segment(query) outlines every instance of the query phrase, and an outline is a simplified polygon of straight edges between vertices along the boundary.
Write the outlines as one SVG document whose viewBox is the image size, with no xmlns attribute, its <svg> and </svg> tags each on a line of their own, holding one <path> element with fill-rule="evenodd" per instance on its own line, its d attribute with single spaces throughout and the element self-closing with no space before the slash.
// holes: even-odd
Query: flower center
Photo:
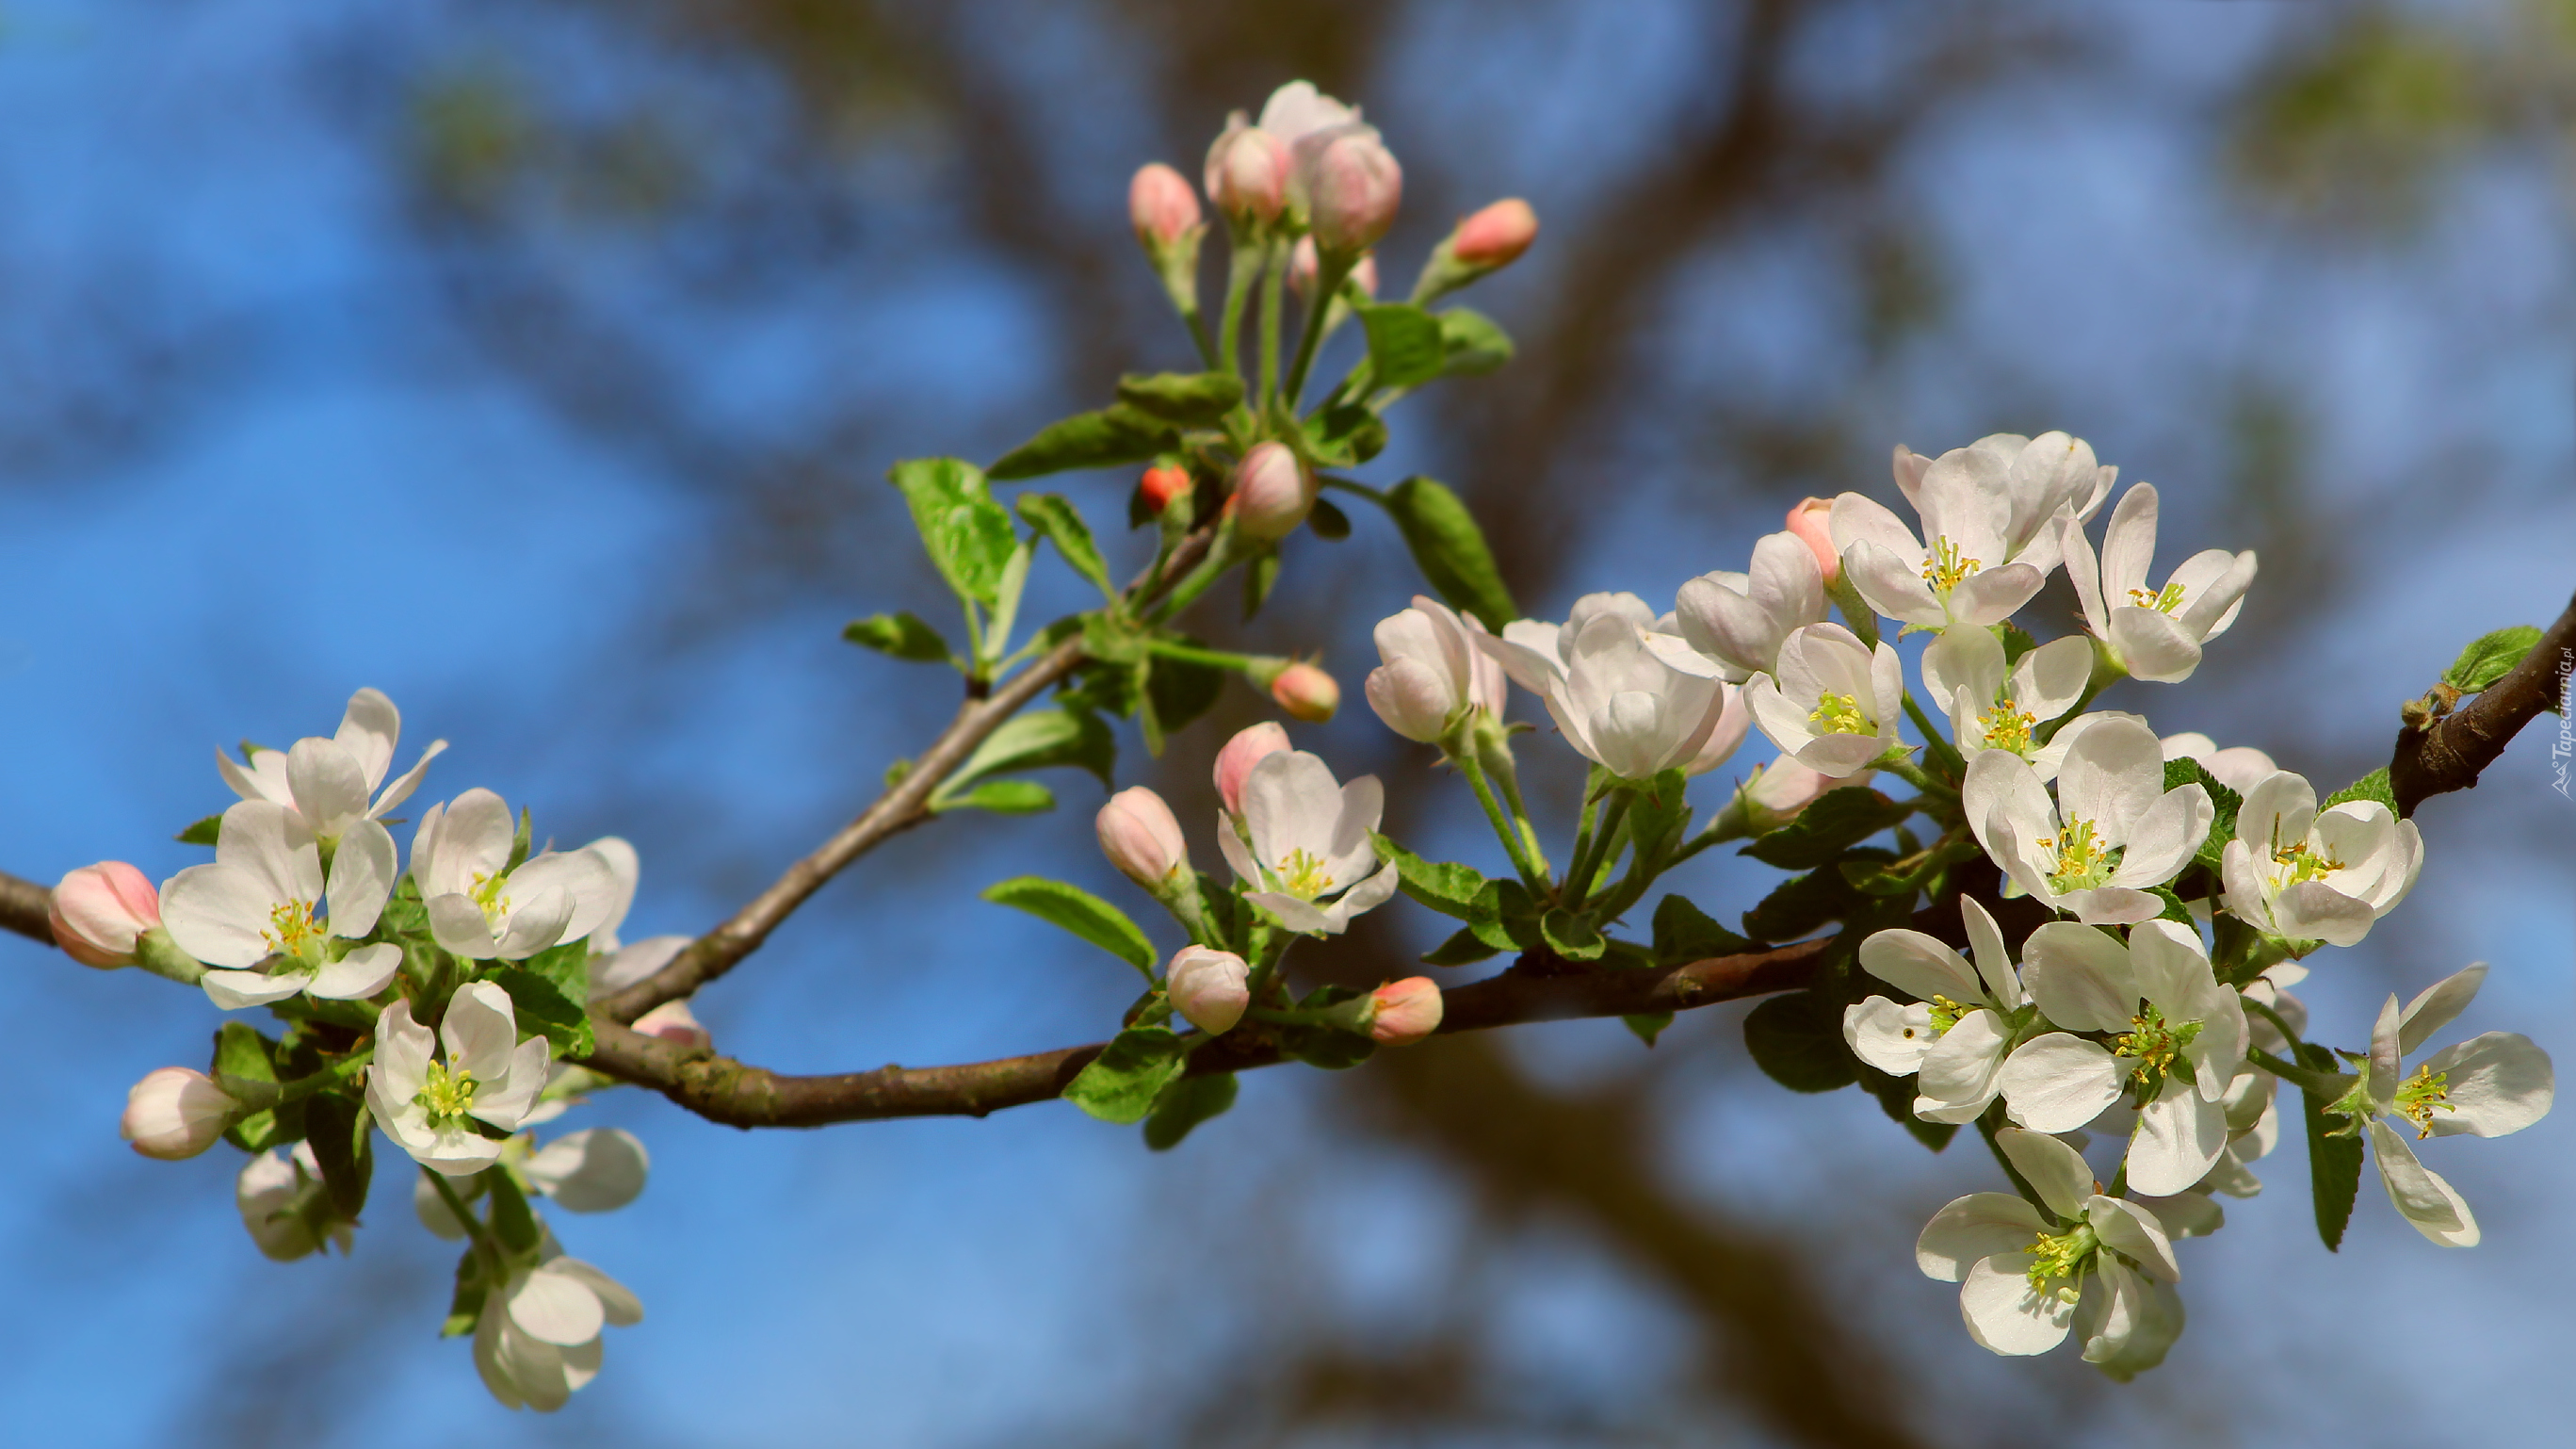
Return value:
<svg viewBox="0 0 2576 1449">
<path fill-rule="evenodd" d="M 2184 599 L 2183 586 L 2177 581 L 2170 581 L 2159 591 L 2151 594 L 2145 589 L 2133 588 L 2129 591 L 2136 606 L 2171 614 Z"/>
<path fill-rule="evenodd" d="M 315 916 L 314 902 L 302 900 L 293 900 L 272 906 L 269 928 L 263 932 L 264 943 L 271 953 L 302 957 L 325 936 L 325 929 Z"/>
<path fill-rule="evenodd" d="M 2273 860 L 2276 868 L 2287 868 L 2287 876 L 2277 882 L 2282 888 L 2319 878 L 2347 867 L 2329 851 L 2313 848 L 2310 842 L 2302 841 L 2274 851 Z"/>
<path fill-rule="evenodd" d="M 477 1084 L 470 1072 L 456 1071 L 452 1073 L 445 1063 L 433 1061 L 428 1064 L 424 1084 L 414 1099 L 426 1111 L 431 1127 L 445 1127 L 460 1121 L 471 1109 Z"/>
<path fill-rule="evenodd" d="M 1843 734 L 1862 735 L 1875 733 L 1875 724 L 1860 708 L 1855 695 L 1820 692 L 1818 705 L 1809 715 L 1810 722 L 1822 734 Z"/>
<path fill-rule="evenodd" d="M 2004 749 L 2027 757 L 2032 745 L 2032 733 L 2036 723 L 2034 715 L 2022 710 L 2008 697 L 1981 713 L 1978 723 L 1985 747 Z"/>
<path fill-rule="evenodd" d="M 470 896 L 480 908 L 489 926 L 497 930 L 510 911 L 510 898 L 503 893 L 508 877 L 504 875 L 492 876 L 478 872 L 475 877 L 476 885 Z"/>
<path fill-rule="evenodd" d="M 2175 1024 L 2167 1021 L 2156 1007 L 2149 1003 L 2131 1019 L 2131 1031 L 2114 1038 L 2110 1045 L 2116 1055 L 2136 1061 L 2138 1078 L 2149 1102 L 2186 1048 L 2202 1031 L 2204 1023 L 2194 1022 Z"/>
<path fill-rule="evenodd" d="M 2111 848 L 2097 838 L 2094 822 L 2079 819 L 2065 823 L 2054 840 L 2044 837 L 2035 842 L 2045 851 L 2054 851 L 2057 865 L 2046 876 L 2052 889 L 2060 892 L 2097 887 L 2110 877 L 2113 867 Z"/>
<path fill-rule="evenodd" d="M 1944 996 L 1936 994 L 1929 1003 L 1931 1025 L 1935 1036 L 1945 1035 L 1957 1025 L 1959 1021 L 1979 1008 L 1962 1004 Z"/>
<path fill-rule="evenodd" d="M 1982 562 L 1974 558 L 1961 558 L 1959 547 L 1945 536 L 1937 539 L 1923 566 L 1922 577 L 1936 594 L 1944 598 L 1962 581 L 1979 570 Z"/>
<path fill-rule="evenodd" d="M 2080 1223 L 2063 1234 L 2052 1235 L 2045 1232 L 2037 1234 L 2029 1251 L 2032 1260 L 2026 1272 L 2033 1291 L 2069 1304 L 2077 1302 L 2081 1294 L 2077 1279 L 2100 1243 L 2090 1223 Z"/>
<path fill-rule="evenodd" d="M 1291 852 L 1281 864 L 1280 877 L 1282 890 L 1303 900 L 1312 901 L 1333 887 L 1333 878 L 1326 870 L 1323 861 L 1300 847 Z"/>
<path fill-rule="evenodd" d="M 2428 1066 L 2419 1066 L 2415 1074 L 2400 1085 L 2395 1095 L 2394 1111 L 2417 1125 L 2419 1140 L 2429 1136 L 2432 1113 L 2437 1108 L 2443 1111 L 2456 1111 L 2456 1105 L 2447 1101 L 2447 1073 L 2433 1073 Z"/>
</svg>

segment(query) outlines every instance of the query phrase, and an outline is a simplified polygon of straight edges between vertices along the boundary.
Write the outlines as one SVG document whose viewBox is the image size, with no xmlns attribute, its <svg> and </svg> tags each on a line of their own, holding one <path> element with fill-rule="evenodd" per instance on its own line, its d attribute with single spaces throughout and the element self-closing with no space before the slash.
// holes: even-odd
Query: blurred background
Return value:
<svg viewBox="0 0 2576 1449">
<path fill-rule="evenodd" d="M 1226 113 L 1301 75 L 1364 105 L 1406 167 L 1405 214 L 1380 259 L 1399 286 L 1458 215 L 1517 193 L 1545 219 L 1534 253 L 1466 298 L 1517 333 L 1517 363 L 1405 404 L 1372 480 L 1429 471 L 1467 495 L 1529 612 L 1735 566 L 1801 494 L 1892 490 L 1887 452 L 2062 427 L 2164 493 L 2163 553 L 2254 546 L 2263 568 L 2240 623 L 2187 686 L 2126 686 L 2105 703 L 2266 751 L 2330 789 L 2384 761 L 2397 714 L 2477 632 L 2555 617 L 2576 580 L 2574 5 L 1799 3 L 510 0 L 439 4 L 10 0 L 0 43 L 0 868 L 43 879 L 106 856 L 162 877 L 199 857 L 171 833 L 226 803 L 212 751 L 330 731 L 353 687 L 383 687 L 406 711 L 404 754 L 449 738 L 423 800 L 489 784 L 562 841 L 625 834 L 647 863 L 628 937 L 709 925 L 854 811 L 954 708 L 946 676 L 838 643 L 850 616 L 942 606 L 882 470 L 909 455 L 991 457 L 1131 370 L 1189 364 L 1125 221 L 1127 176 L 1158 157 L 1191 174 Z M 646 1301 L 596 1383 L 553 1419 L 499 1410 L 439 1326 L 452 1260 L 383 1181 L 353 1259 L 262 1261 L 229 1200 L 236 1153 L 151 1164 L 115 1138 L 123 1088 L 150 1067 L 203 1057 L 211 1009 L 140 973 L 98 974 L 6 939 L 14 1167 L 0 1222 L 0 1406 L 29 1440 L 94 1445 L 2065 1445 L 2554 1442 L 2569 1419 L 2571 1126 L 2429 1148 L 2484 1221 L 2480 1250 L 2428 1245 L 2368 1181 L 2341 1254 L 2316 1242 L 2295 1138 L 2183 1260 L 2191 1326 L 2166 1366 L 2123 1389 L 2074 1360 L 1990 1358 L 1909 1253 L 1930 1211 L 1995 1176 L 1975 1144 L 1930 1155 L 1857 1091 L 1794 1097 L 1747 1064 L 1737 1005 L 1685 1014 L 1650 1053 L 1615 1022 L 1570 1022 L 1387 1053 L 1353 1073 L 1253 1073 L 1237 1109 L 1167 1156 L 1057 1103 L 966 1119 L 744 1136 L 627 1090 L 576 1117 L 639 1132 L 657 1171 L 634 1207 L 554 1226 Z M 1098 1038 L 1130 994 L 1123 967 L 973 893 L 1026 871 L 1072 878 L 1145 913 L 1090 843 L 1096 784 L 1063 774 L 1055 816 L 954 819 L 865 861 L 696 1006 L 725 1051 L 790 1072 L 968 1060 Z M 2498 968 L 2463 1030 L 2524 1029 L 2564 1059 L 2576 1042 L 2576 808 L 2552 789 L 2545 718 L 2466 793 L 2424 808 L 2429 863 L 2413 901 L 2303 987 L 2325 1038 L 2358 1046 L 2379 1001 L 2481 958 Z M 1391 828 L 1434 855 L 1491 858 L 1468 796 L 1359 702 L 1369 627 L 1417 587 L 1391 527 L 1363 511 L 1348 542 L 1294 539 L 1275 603 L 1252 625 L 1203 607 L 1211 639 L 1325 653 L 1351 707 L 1299 743 L 1389 779 Z M 1157 762 L 1127 733 L 1119 769 L 1206 821 L 1212 748 L 1269 703 L 1245 687 Z M 1381 981 L 1446 929 L 1401 901 L 1306 969 Z M 1728 921 L 1773 873 L 1703 856 L 1681 884 Z M 1560 833 L 1574 757 L 1542 733 L 1522 753 Z M 1055 480 L 1114 531 L 1132 476 Z M 1080 588 L 1049 563 L 1031 607 L 1078 607 Z M 2062 580 L 2034 613 L 2067 628 Z"/>
</svg>

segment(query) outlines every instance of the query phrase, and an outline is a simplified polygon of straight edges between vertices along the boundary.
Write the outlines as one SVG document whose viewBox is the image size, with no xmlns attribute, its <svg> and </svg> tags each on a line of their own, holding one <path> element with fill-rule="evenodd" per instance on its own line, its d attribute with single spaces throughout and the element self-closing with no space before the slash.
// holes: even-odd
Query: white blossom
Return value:
<svg viewBox="0 0 2576 1449">
<path fill-rule="evenodd" d="M 1927 691 L 1952 722 L 1954 739 L 1962 757 L 1972 758 L 1985 749 L 2003 749 L 2031 763 L 2042 783 L 2054 778 L 2077 732 L 2071 724 L 2042 744 L 2038 729 L 2064 716 L 2083 696 L 2092 668 L 2092 645 L 2082 637 L 2063 638 L 2027 651 L 2007 671 L 2002 643 L 1987 629 L 1963 628 L 1944 631 L 1924 652 L 1920 668 Z"/>
<path fill-rule="evenodd" d="M 2251 790 L 2256 783 L 2274 773 L 2278 768 L 2267 752 L 2248 746 L 2219 748 L 2211 737 L 2204 733 L 2193 731 L 2164 736 L 2161 741 L 2167 761 L 2189 758 L 2195 761 L 2214 778 L 2241 796 Z"/>
<path fill-rule="evenodd" d="M 2166 791 L 2161 745 L 2148 727 L 2125 716 L 2106 716 L 2078 730 L 2060 766 L 2055 803 L 2029 763 L 2008 750 L 1988 749 L 1971 759 L 1962 786 L 1962 808 L 1982 847 L 2026 893 L 2089 924 L 2131 924 L 2156 917 L 2162 904 L 2148 889 L 2169 882 L 2192 857 L 2208 833 L 2215 809 L 2206 791 L 2196 783 Z"/>
<path fill-rule="evenodd" d="M 1819 623 L 1794 630 L 1780 647 L 1776 674 L 1757 674 L 1743 686 L 1746 703 L 1755 723 L 1786 754 L 1822 774 L 1845 777 L 1867 767 L 1896 742 L 1904 695 L 1901 662 L 1884 640 L 1871 650 L 1841 624 Z"/>
<path fill-rule="evenodd" d="M 1479 620 L 1461 616 L 1438 601 L 1416 595 L 1409 608 L 1380 621 L 1372 634 L 1383 663 L 1365 680 L 1364 693 L 1381 720 L 1400 735 L 1419 742 L 1437 743 L 1475 709 L 1499 720 L 1504 710 L 1506 677 L 1499 660 L 1476 640 L 1492 637 Z"/>
<path fill-rule="evenodd" d="M 1857 957 L 1864 970 L 1919 999 L 1916 1005 L 1903 1007 L 1876 995 L 1845 1011 L 1844 1033 L 1856 1055 L 1876 1069 L 1897 1076 L 1919 1073 L 1915 1112 L 1926 1120 L 1957 1123 L 1974 1119 L 1996 1096 L 1996 1075 L 2015 1036 L 2013 1017 L 2027 999 L 1996 924 L 1977 902 L 1962 894 L 1959 904 L 1975 963 L 1930 935 L 1908 929 L 1880 930 L 1864 940 Z"/>
<path fill-rule="evenodd" d="M 479 787 L 425 812 L 414 836 L 410 870 L 425 906 L 433 936 L 442 948 L 468 959 L 522 960 L 560 943 L 590 936 L 620 904 L 617 876 L 607 858 L 590 849 L 539 854 L 509 870 L 515 830 L 509 810 L 499 795 Z"/>
<path fill-rule="evenodd" d="M 386 695 L 369 687 L 352 694 L 335 737 L 301 739 L 289 750 L 253 749 L 245 767 L 218 751 L 218 769 L 227 784 L 246 801 L 267 801 L 295 812 L 312 834 L 324 840 L 337 839 L 359 820 L 376 821 L 415 791 L 430 761 L 446 748 L 445 740 L 433 741 L 411 770 L 378 791 L 391 764 L 399 737 L 400 715 Z"/>
<path fill-rule="evenodd" d="M 1936 460 L 1899 445 L 1893 450 L 1893 476 L 1907 502 L 1921 510 L 1923 482 L 1936 462 L 1949 460 L 1992 487 L 1997 476 L 2011 503 L 2005 538 L 2009 557 L 2031 564 L 2045 574 L 2058 564 L 2057 522 L 2062 513 L 2090 521 L 2116 480 L 2117 467 L 2098 464 L 2088 443 L 2053 431 L 2034 439 L 2010 433 L 1992 434 Z"/>
<path fill-rule="evenodd" d="M 224 1011 L 276 1001 L 303 991 L 328 999 L 366 999 L 382 991 L 402 962 L 400 947 L 382 943 L 348 949 L 344 943 L 373 931 L 396 877 L 391 836 L 373 819 L 351 822 L 338 842 L 326 884 L 314 836 L 303 818 L 274 802 L 244 799 L 221 817 L 215 862 L 179 871 L 162 889 L 162 923 L 180 949 L 211 966 L 200 982 L 210 1000 Z"/>
<path fill-rule="evenodd" d="M 594 1266 L 557 1255 L 515 1274 L 485 1297 L 475 1333 L 474 1360 L 487 1389 L 506 1407 L 553 1412 L 596 1376 L 602 1362 L 600 1335 L 605 1326 L 630 1326 L 644 1317 L 636 1295 Z"/>
<path fill-rule="evenodd" d="M 2107 525 L 2098 566 L 2081 524 L 2069 518 L 2060 525 L 2063 555 L 2089 628 L 2131 675 L 2142 680 L 2172 683 L 2188 679 L 2200 663 L 2203 645 L 2231 627 L 2258 568 L 2255 553 L 2210 549 L 2195 555 L 2176 568 L 2161 588 L 2150 588 L 2148 579 L 2157 528 L 2157 494 L 2152 485 L 2140 483 L 2123 493 Z"/>
<path fill-rule="evenodd" d="M 1305 751 L 1269 754 L 1253 767 L 1243 789 L 1243 831 L 1239 834 L 1231 818 L 1219 819 L 1219 841 L 1231 868 L 1252 889 L 1246 897 L 1293 932 L 1340 935 L 1352 917 L 1385 902 L 1398 886 L 1397 868 L 1391 861 L 1380 865 L 1371 837 L 1381 819 L 1384 791 L 1374 775 L 1339 784 L 1323 759 Z"/>
<path fill-rule="evenodd" d="M 2059 432 L 2025 442 L 2013 435 L 1996 435 L 1912 469 L 1906 452 L 1897 454 L 1898 480 L 1923 521 L 1920 538 L 1891 511 L 1860 493 L 1846 492 L 1834 501 L 1831 530 L 1847 578 L 1876 612 L 1912 626 L 1937 629 L 2001 623 L 2036 594 L 2059 559 L 2053 529 L 2096 501 L 2106 486 L 2088 445 Z"/>
<path fill-rule="evenodd" d="M 273 1149 L 253 1156 L 236 1177 L 236 1204 L 245 1226 L 261 1254 L 275 1261 L 293 1261 L 335 1244 L 344 1255 L 352 1249 L 352 1224 L 337 1213 L 322 1180 L 321 1169 L 308 1141 L 299 1141 L 283 1156 Z"/>
<path fill-rule="evenodd" d="M 1813 551 L 1796 533 L 1784 531 L 1763 536 L 1753 548 L 1749 572 L 1715 571 L 1683 583 L 1676 597 L 1675 620 L 1680 637 L 1721 665 L 1727 679 L 1738 684 L 1755 674 L 1774 671 L 1780 646 L 1792 630 L 1825 621 L 1826 602 L 1822 572 Z"/>
<path fill-rule="evenodd" d="M 1523 619 L 1506 626 L 1502 639 L 1479 639 L 1517 683 L 1542 697 L 1569 745 L 1622 780 L 1643 782 L 1663 770 L 1692 765 L 1724 720 L 1732 689 L 1720 676 L 1720 667 L 1673 633 L 1633 594 L 1583 597 L 1563 626 Z"/>
<path fill-rule="evenodd" d="M 382 1011 L 376 1029 L 376 1054 L 368 1074 L 367 1101 L 378 1125 L 415 1160 L 452 1178 L 477 1172 L 500 1158 L 503 1142 L 475 1131 L 478 1120 L 507 1133 L 519 1129 L 547 1078 L 550 1064 L 548 1046 L 542 1035 L 519 1042 L 513 1003 L 501 987 L 489 981 L 462 985 L 450 1001 L 436 1037 L 413 1018 L 408 1001 L 397 1000 Z"/>
<path fill-rule="evenodd" d="M 529 1154 L 519 1167 L 529 1186 L 571 1212 L 590 1213 L 612 1211 L 628 1204 L 644 1190 L 651 1158 L 642 1143 L 630 1133 L 614 1127 L 584 1129 L 566 1134 Z"/>
<path fill-rule="evenodd" d="M 2300 955 L 2319 941 L 2338 946 L 2354 945 L 2412 889 L 2424 859 L 2420 834 L 2413 821 L 2400 821 L 2386 805 L 2372 800 L 2351 800 L 2320 812 L 2313 787 L 2296 773 L 2272 772 L 2246 791 L 2236 822 L 2236 838 L 2224 847 L 2221 872 L 2226 909 L 2261 930 L 2289 942 Z"/>
</svg>

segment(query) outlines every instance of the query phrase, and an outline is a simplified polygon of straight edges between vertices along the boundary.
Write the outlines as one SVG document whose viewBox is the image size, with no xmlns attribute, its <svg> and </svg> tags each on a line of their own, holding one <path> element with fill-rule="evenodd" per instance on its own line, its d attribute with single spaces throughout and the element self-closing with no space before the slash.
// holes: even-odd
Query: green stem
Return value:
<svg viewBox="0 0 2576 1449">
<path fill-rule="evenodd" d="M 1468 752 L 1452 755 L 1452 761 L 1467 779 L 1525 886 L 1536 896 L 1543 895 L 1546 888 L 1544 880 L 1527 857 L 1520 838 L 1521 833 L 1513 821 L 1507 818 L 1490 785 L 1480 764 Z"/>
<path fill-rule="evenodd" d="M 1242 317 L 1253 285 L 1260 272 L 1267 248 L 1256 237 L 1236 235 L 1230 230 L 1229 286 L 1221 318 L 1217 363 L 1226 376 L 1241 377 L 1240 349 Z"/>
<path fill-rule="evenodd" d="M 1965 763 L 1957 748 L 1933 723 L 1908 690 L 1903 693 L 1904 708 L 1909 718 L 1923 736 L 1928 759 L 1941 767 L 1944 774 L 1964 778 Z"/>
<path fill-rule="evenodd" d="M 485 1256 L 495 1278 L 495 1290 L 507 1276 L 508 1256 L 492 1238 L 486 1225 L 476 1216 L 444 1175 L 424 1166 L 420 1170 L 430 1182 L 455 1220 L 465 1229 L 477 1252 Z"/>
<path fill-rule="evenodd" d="M 1731 809 L 1722 810 L 1711 825 L 1674 851 L 1663 864 L 1666 871 L 1715 846 L 1732 840 L 1748 838 L 1753 834 L 1743 811 Z"/>
<path fill-rule="evenodd" d="M 1543 894 L 1551 873 L 1551 866 L 1534 826 L 1518 786 L 1516 768 L 1499 771 L 1503 797 L 1533 865 Z M 1503 757 L 1508 764 L 1509 758 L 1507 751 Z"/>
<path fill-rule="evenodd" d="M 1253 410 L 1256 418 L 1266 417 L 1275 391 L 1284 325 L 1283 306 L 1287 251 L 1283 242 L 1274 239 L 1266 249 L 1266 264 L 1262 287 L 1260 326 L 1260 368 Z"/>
<path fill-rule="evenodd" d="M 1903 746 L 1891 746 L 1889 750 L 1873 761 L 1871 767 L 1893 774 L 1931 795 L 1949 801 L 1955 801 L 1959 794 L 1957 787 L 1939 779 L 1906 759 Z"/>
<path fill-rule="evenodd" d="M 2248 1048 L 2248 1061 L 2299 1087 L 2309 1095 L 2328 1101 L 2339 1099 L 2357 1078 L 2351 1075 L 2321 1072 L 2294 1065 L 2258 1048 Z"/>
<path fill-rule="evenodd" d="M 1388 495 L 1383 491 L 1361 482 L 1329 475 L 1319 475 L 1318 488 L 1345 492 L 1367 498 L 1382 507 L 1389 506 Z"/>
<path fill-rule="evenodd" d="M 1258 928 L 1266 933 L 1257 943 L 1260 960 L 1248 979 L 1247 992 L 1249 999 L 1257 1005 L 1262 999 L 1286 953 L 1298 938 L 1295 933 L 1284 930 L 1270 931 L 1266 928 Z"/>
<path fill-rule="evenodd" d="M 1351 271 L 1356 259 L 1325 253 L 1318 247 L 1317 285 L 1305 316 L 1296 353 L 1285 382 L 1283 398 L 1290 412 L 1294 414 L 1310 368 L 1327 327 L 1326 322 L 1343 280 Z"/>
<path fill-rule="evenodd" d="M 1146 623 L 1159 624 L 1187 607 L 1214 585 L 1235 562 L 1231 527 L 1223 527 L 1202 561 L 1171 590 L 1147 615 Z"/>
<path fill-rule="evenodd" d="M 1570 908 L 1580 909 L 1587 899 L 1593 877 L 1614 853 L 1620 826 L 1624 823 L 1631 800 L 1631 792 L 1625 789 L 1614 789 L 1607 807 L 1599 816 L 1590 849 L 1571 866 L 1559 901 Z"/>
<path fill-rule="evenodd" d="M 1253 656 L 1204 648 L 1175 640 L 1155 638 L 1146 641 L 1147 650 L 1154 655 L 1231 671 L 1253 674 L 1263 671 L 1274 671 L 1288 662 L 1273 656 Z"/>
</svg>

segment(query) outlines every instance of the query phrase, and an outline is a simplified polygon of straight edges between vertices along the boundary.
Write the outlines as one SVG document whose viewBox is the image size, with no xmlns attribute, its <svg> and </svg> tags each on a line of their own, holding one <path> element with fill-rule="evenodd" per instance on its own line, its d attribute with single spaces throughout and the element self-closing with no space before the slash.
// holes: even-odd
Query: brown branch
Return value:
<svg viewBox="0 0 2576 1449">
<path fill-rule="evenodd" d="M 2399 816 L 2410 817 L 2422 801 L 2436 794 L 2474 788 L 2483 769 L 2497 758 L 2515 734 L 2542 711 L 2564 708 L 2562 670 L 2576 647 L 2576 598 L 2511 671 L 2457 710 L 2422 728 L 2411 725 L 2401 728 L 2389 767 L 2389 780 Z"/>
<path fill-rule="evenodd" d="M 50 923 L 50 889 L 35 882 L 0 872 L 0 927 L 50 946 L 57 945 Z"/>
</svg>

